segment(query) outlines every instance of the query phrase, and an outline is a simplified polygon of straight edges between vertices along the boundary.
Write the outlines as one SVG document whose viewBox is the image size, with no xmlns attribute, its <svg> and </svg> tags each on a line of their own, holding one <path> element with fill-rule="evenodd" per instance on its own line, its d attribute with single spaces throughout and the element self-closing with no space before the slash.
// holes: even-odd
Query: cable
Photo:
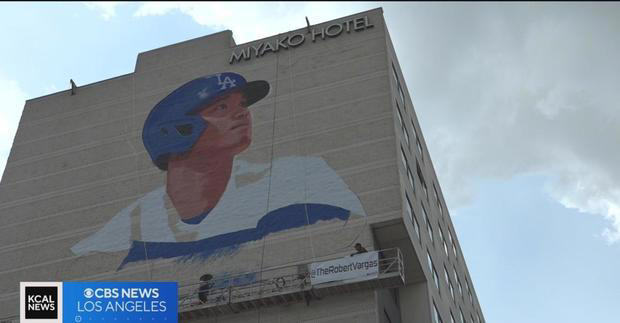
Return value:
<svg viewBox="0 0 620 323">
<path fill-rule="evenodd" d="M 272 125 L 272 133 L 271 148 L 270 157 L 269 176 L 267 194 L 267 201 L 265 214 L 268 214 L 269 210 L 271 193 L 272 177 L 274 153 L 275 131 L 276 114 L 277 106 L 278 86 L 278 82 L 279 62 L 280 54 L 278 51 L 276 54 L 275 79 L 274 94 L 273 98 L 274 102 L 273 106 Z M 266 245 L 266 235 L 262 239 L 263 241 L 261 253 L 261 260 L 259 269 L 259 281 L 263 281 L 263 275 L 264 253 Z M 260 323 L 260 308 L 258 308 L 258 322 Z M 278 39 L 280 38 L 280 34 L 278 34 Z"/>
</svg>

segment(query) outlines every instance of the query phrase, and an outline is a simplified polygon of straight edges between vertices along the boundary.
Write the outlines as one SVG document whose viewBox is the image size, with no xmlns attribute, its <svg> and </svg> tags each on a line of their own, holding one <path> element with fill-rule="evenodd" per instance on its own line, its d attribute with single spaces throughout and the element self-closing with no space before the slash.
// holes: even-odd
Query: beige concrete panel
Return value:
<svg viewBox="0 0 620 323">
<path fill-rule="evenodd" d="M 395 160 L 394 148 L 391 145 L 394 139 L 388 138 L 365 142 L 360 144 L 320 153 L 320 156 L 325 159 L 332 168 L 337 171 L 360 165 L 375 163 L 383 161 L 391 161 Z"/>
<path fill-rule="evenodd" d="M 330 106 L 338 105 L 370 96 L 378 95 L 381 93 L 389 93 L 388 74 L 383 74 L 371 75 L 368 77 L 355 79 L 350 81 L 346 81 L 336 85 L 332 85 L 307 91 L 294 95 L 294 101 L 295 113 L 301 113 Z"/>
<path fill-rule="evenodd" d="M 61 191 L 99 182 L 130 173 L 135 171 L 138 165 L 135 156 L 131 156 L 108 161 L 70 170 L 70 171 L 58 173 L 48 176 L 41 177 L 12 184 L 0 185 L 0 203 L 23 199 L 29 197 L 35 197 L 43 194 Z"/>
<path fill-rule="evenodd" d="M 0 272 L 34 265 L 72 257 L 75 255 L 69 249 L 76 243 L 89 235 L 82 233 L 77 233 L 68 237 L 63 237 L 59 239 L 47 240 L 41 240 L 32 242 L 25 246 L 20 248 L 10 249 L 0 252 L 0 256 L 3 260 L 0 264 Z M 93 258 L 92 260 L 97 260 L 97 258 Z"/>
<path fill-rule="evenodd" d="M 59 280 L 67 281 L 74 280 L 78 281 L 93 280 L 115 281 L 122 280 L 117 277 L 122 273 L 116 271 L 118 266 L 127 253 L 128 252 L 105 253 L 97 253 L 89 255 L 67 259 L 55 265 L 59 274 L 57 276 Z M 148 280 L 149 275 L 144 275 L 142 271 L 142 277 L 137 280 L 142 281 Z M 101 275 L 102 279 L 93 279 L 92 276 Z"/>
<path fill-rule="evenodd" d="M 401 305 L 401 317 L 403 322 L 431 322 L 431 305 L 429 301 L 427 282 L 421 282 L 423 283 L 412 284 L 399 288 L 399 296 Z M 448 321 L 448 317 L 444 317 L 444 321 Z M 403 304 L 407 304 L 409 306 L 402 306 Z"/>
<path fill-rule="evenodd" d="M 61 195 L 51 196 L 45 198 L 37 199 L 31 201 L 25 200 L 18 203 L 6 204 L 0 208 L 0 213 L 11 215 L 0 217 L 0 227 L 10 224 L 20 222 L 37 219 L 52 214 L 73 211 L 77 209 L 86 208 L 99 204 L 127 198 L 129 196 L 134 196 L 138 190 L 138 184 L 135 179 L 127 179 L 116 182 L 113 182 L 99 185 L 91 188 L 65 193 Z"/>
<path fill-rule="evenodd" d="M 78 110 L 88 109 L 89 107 L 111 101 L 117 101 L 132 95 L 132 75 L 130 74 L 86 85 L 80 85 L 79 80 L 75 80 L 78 87 L 77 91 L 75 95 L 70 95 L 69 91 L 61 92 L 27 101 L 21 121 L 20 126 L 39 120 L 46 118 L 53 118 L 66 113 L 74 113 Z"/>
<path fill-rule="evenodd" d="M 74 149 L 78 146 L 92 144 L 98 141 L 108 140 L 114 137 L 119 137 L 129 133 L 131 124 L 130 119 L 124 119 L 106 123 L 95 126 L 61 134 L 22 144 L 14 144 L 12 150 L 12 161 L 17 161 L 22 159 L 31 158 L 52 153 L 58 153 L 65 149 Z"/>
<path fill-rule="evenodd" d="M 57 272 L 54 267 L 46 266 L 38 266 L 26 269 L 14 270 L 8 273 L 0 273 L 0 294 L 4 293 L 19 292 L 19 282 L 40 281 L 58 281 L 56 277 Z"/>
<path fill-rule="evenodd" d="M 228 55 L 219 55 L 217 56 L 200 57 L 191 60 L 179 62 L 173 65 L 167 65 L 159 69 L 146 71 L 135 75 L 135 93 L 137 94 L 160 90 L 165 87 L 172 86 L 177 87 L 189 81 L 202 76 L 222 72 L 227 65 Z"/>
<path fill-rule="evenodd" d="M 313 46 L 309 46 L 309 50 L 301 52 L 292 52 L 291 65 L 291 72 L 295 75 L 302 73 L 310 72 L 328 66 L 338 65 L 350 61 L 370 56 L 375 56 L 378 54 L 385 56 L 385 41 L 384 36 L 380 33 L 374 33 L 370 39 L 368 34 L 357 42 L 344 43 L 338 42 L 333 42 L 330 40 L 322 42 L 317 41 Z"/>
<path fill-rule="evenodd" d="M 103 104 L 77 110 L 73 113 L 68 113 L 57 115 L 38 121 L 24 124 L 20 129 L 19 135 L 15 139 L 15 144 L 20 144 L 31 141 L 74 131 L 85 128 L 91 127 L 112 121 L 116 121 L 130 117 L 132 113 L 132 101 L 129 99 L 123 99 L 119 102 L 107 102 Z"/>
<path fill-rule="evenodd" d="M 176 64 L 180 61 L 190 60 L 198 56 L 202 56 L 213 55 L 213 53 L 226 52 L 232 46 L 234 46 L 234 42 L 231 30 L 226 30 L 221 32 L 193 39 L 172 45 L 145 52 L 139 54 L 136 63 L 135 72 L 140 73 L 151 70 L 162 68 L 162 67 Z"/>
<path fill-rule="evenodd" d="M 401 209 L 400 186 L 394 186 L 394 187 L 363 193 L 359 193 L 357 194 L 368 216 L 372 216 L 376 214 L 383 214 L 392 211 L 397 211 Z"/>
<path fill-rule="evenodd" d="M 345 176 L 343 176 L 343 180 L 347 183 L 350 189 L 354 192 L 360 192 L 360 193 L 372 191 L 387 187 L 397 186 L 399 183 L 399 176 L 392 162 L 388 164 L 379 165 L 371 167 L 364 167 L 349 173 Z"/>
<path fill-rule="evenodd" d="M 328 84 L 342 81 L 372 73 L 385 70 L 386 68 L 383 58 L 384 54 L 377 54 L 379 55 L 363 57 L 358 59 L 316 69 L 309 73 L 294 75 L 292 80 L 285 78 L 279 79 L 277 85 L 281 92 L 278 93 L 287 93 L 307 90 L 314 87 L 327 86 Z"/>
<path fill-rule="evenodd" d="M 316 232 L 311 235 L 312 245 L 312 252 L 315 257 L 320 257 L 337 255 L 347 256 L 354 252 L 353 246 L 357 241 L 368 247 L 373 245 L 372 237 L 369 226 L 365 223 L 363 218 L 355 218 L 351 217 L 350 221 L 362 222 L 354 225 L 342 224 L 342 222 L 337 222 L 327 230 L 323 232 Z M 366 248 L 370 250 L 371 248 Z"/>
<path fill-rule="evenodd" d="M 19 292 L 16 296 L 8 298 L 0 299 L 0 320 L 6 317 L 17 316 L 19 316 Z"/>
<path fill-rule="evenodd" d="M 68 170 L 92 164 L 103 162 L 110 159 L 122 158 L 124 156 L 133 155 L 135 150 L 135 146 L 131 144 L 124 138 L 119 138 L 113 141 L 73 151 L 70 154 L 50 155 L 44 158 L 38 159 L 25 160 L 21 162 L 15 162 L 7 164 L 7 170 L 2 178 L 2 184 L 7 184 Z"/>
<path fill-rule="evenodd" d="M 358 143 L 394 136 L 393 130 L 388 126 L 392 124 L 392 117 L 379 120 L 373 120 L 329 131 L 304 136 L 299 140 L 306 149 L 307 153 L 313 155 L 322 151 L 336 149 L 340 147 L 352 145 Z"/>
<path fill-rule="evenodd" d="M 26 242 L 35 239 L 41 239 L 50 236 L 60 236 L 73 233 L 81 232 L 88 230 L 87 232 L 93 232 L 102 226 L 121 210 L 135 200 L 130 197 L 129 198 L 111 203 L 98 205 L 82 210 L 59 214 L 49 216 L 32 221 L 22 222 L 6 226 L 0 228 L 0 251 L 15 244 Z"/>
<path fill-rule="evenodd" d="M 389 96 L 380 95 L 379 97 L 364 98 L 358 101 L 349 102 L 343 105 L 327 107 L 326 110 L 312 111 L 292 116 L 295 124 L 297 133 L 305 133 L 325 130 L 339 128 L 348 123 L 365 120 L 380 118 L 389 115 L 391 108 L 389 104 Z"/>
<path fill-rule="evenodd" d="M 141 130 L 148 114 L 156 104 L 177 88 L 180 84 L 174 84 L 158 89 L 152 89 L 148 91 L 140 93 L 141 92 L 136 92 L 134 103 L 134 121 L 133 128 Z"/>
<path fill-rule="evenodd" d="M 370 311 L 375 311 L 376 303 L 373 291 L 367 291 L 335 296 L 326 297 L 321 300 L 311 302 L 309 309 L 313 310 L 301 311 L 299 316 L 300 322 L 324 322 L 320 319 L 333 319 L 340 318 L 343 314 L 345 317 L 354 313 L 367 313 L 371 309 Z"/>
</svg>

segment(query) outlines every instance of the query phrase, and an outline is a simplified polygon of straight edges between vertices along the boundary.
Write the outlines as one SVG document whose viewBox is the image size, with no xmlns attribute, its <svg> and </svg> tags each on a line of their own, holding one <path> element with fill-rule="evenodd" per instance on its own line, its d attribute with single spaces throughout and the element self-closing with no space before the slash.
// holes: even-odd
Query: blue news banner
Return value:
<svg viewBox="0 0 620 323">
<path fill-rule="evenodd" d="M 98 322 L 167 322 L 171 323 L 178 322 L 178 287 L 176 282 L 63 282 L 63 323 L 75 322 L 79 323 Z"/>
</svg>

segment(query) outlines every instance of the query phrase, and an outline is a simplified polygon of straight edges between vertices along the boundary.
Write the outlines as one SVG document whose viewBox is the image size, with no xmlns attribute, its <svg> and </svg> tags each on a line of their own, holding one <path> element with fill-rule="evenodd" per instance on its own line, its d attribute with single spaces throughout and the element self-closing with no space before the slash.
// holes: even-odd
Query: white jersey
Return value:
<svg viewBox="0 0 620 323">
<path fill-rule="evenodd" d="M 176 217 L 176 223 L 169 220 L 170 212 L 166 207 L 167 194 L 164 185 L 148 193 L 119 212 L 97 232 L 74 245 L 71 249 L 76 255 L 83 255 L 93 252 L 115 252 L 129 249 L 132 242 L 132 213 L 139 212 L 139 226 L 140 240 L 146 242 L 180 242 L 182 236 L 191 236 L 195 241 L 241 230 L 255 228 L 261 218 L 272 211 L 292 205 L 313 203 L 334 206 L 347 210 L 352 214 L 367 216 L 358 198 L 338 175 L 321 157 L 285 157 L 274 160 L 271 164 L 257 164 L 237 159 L 233 163 L 232 174 L 225 191 L 217 204 L 199 224 L 186 224 Z M 244 176 L 259 178 L 252 181 L 243 180 Z"/>
</svg>

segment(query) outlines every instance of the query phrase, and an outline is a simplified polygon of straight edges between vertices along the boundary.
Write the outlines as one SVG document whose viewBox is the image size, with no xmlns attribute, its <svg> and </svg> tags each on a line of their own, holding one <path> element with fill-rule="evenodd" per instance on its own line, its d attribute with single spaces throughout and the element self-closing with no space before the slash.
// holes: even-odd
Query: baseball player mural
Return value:
<svg viewBox="0 0 620 323">
<path fill-rule="evenodd" d="M 220 73 L 195 79 L 180 86 L 153 107 L 145 121 L 142 133 L 143 142 L 154 165 L 166 173 L 166 184 L 146 194 L 117 213 L 98 231 L 74 245 L 71 250 L 79 256 L 97 252 L 118 252 L 128 250 L 119 268 L 136 261 L 173 258 L 206 260 L 223 252 L 232 252 L 244 244 L 261 239 L 273 233 L 315 224 L 320 221 L 347 221 L 352 215 L 366 216 L 359 199 L 329 165 L 320 157 L 290 155 L 276 158 L 263 163 L 253 163 L 239 156 L 252 144 L 252 105 L 266 97 L 270 91 L 270 84 L 263 80 L 247 82 L 243 76 L 235 73 Z M 239 179 L 249 175 L 257 179 L 245 182 Z"/>
</svg>

